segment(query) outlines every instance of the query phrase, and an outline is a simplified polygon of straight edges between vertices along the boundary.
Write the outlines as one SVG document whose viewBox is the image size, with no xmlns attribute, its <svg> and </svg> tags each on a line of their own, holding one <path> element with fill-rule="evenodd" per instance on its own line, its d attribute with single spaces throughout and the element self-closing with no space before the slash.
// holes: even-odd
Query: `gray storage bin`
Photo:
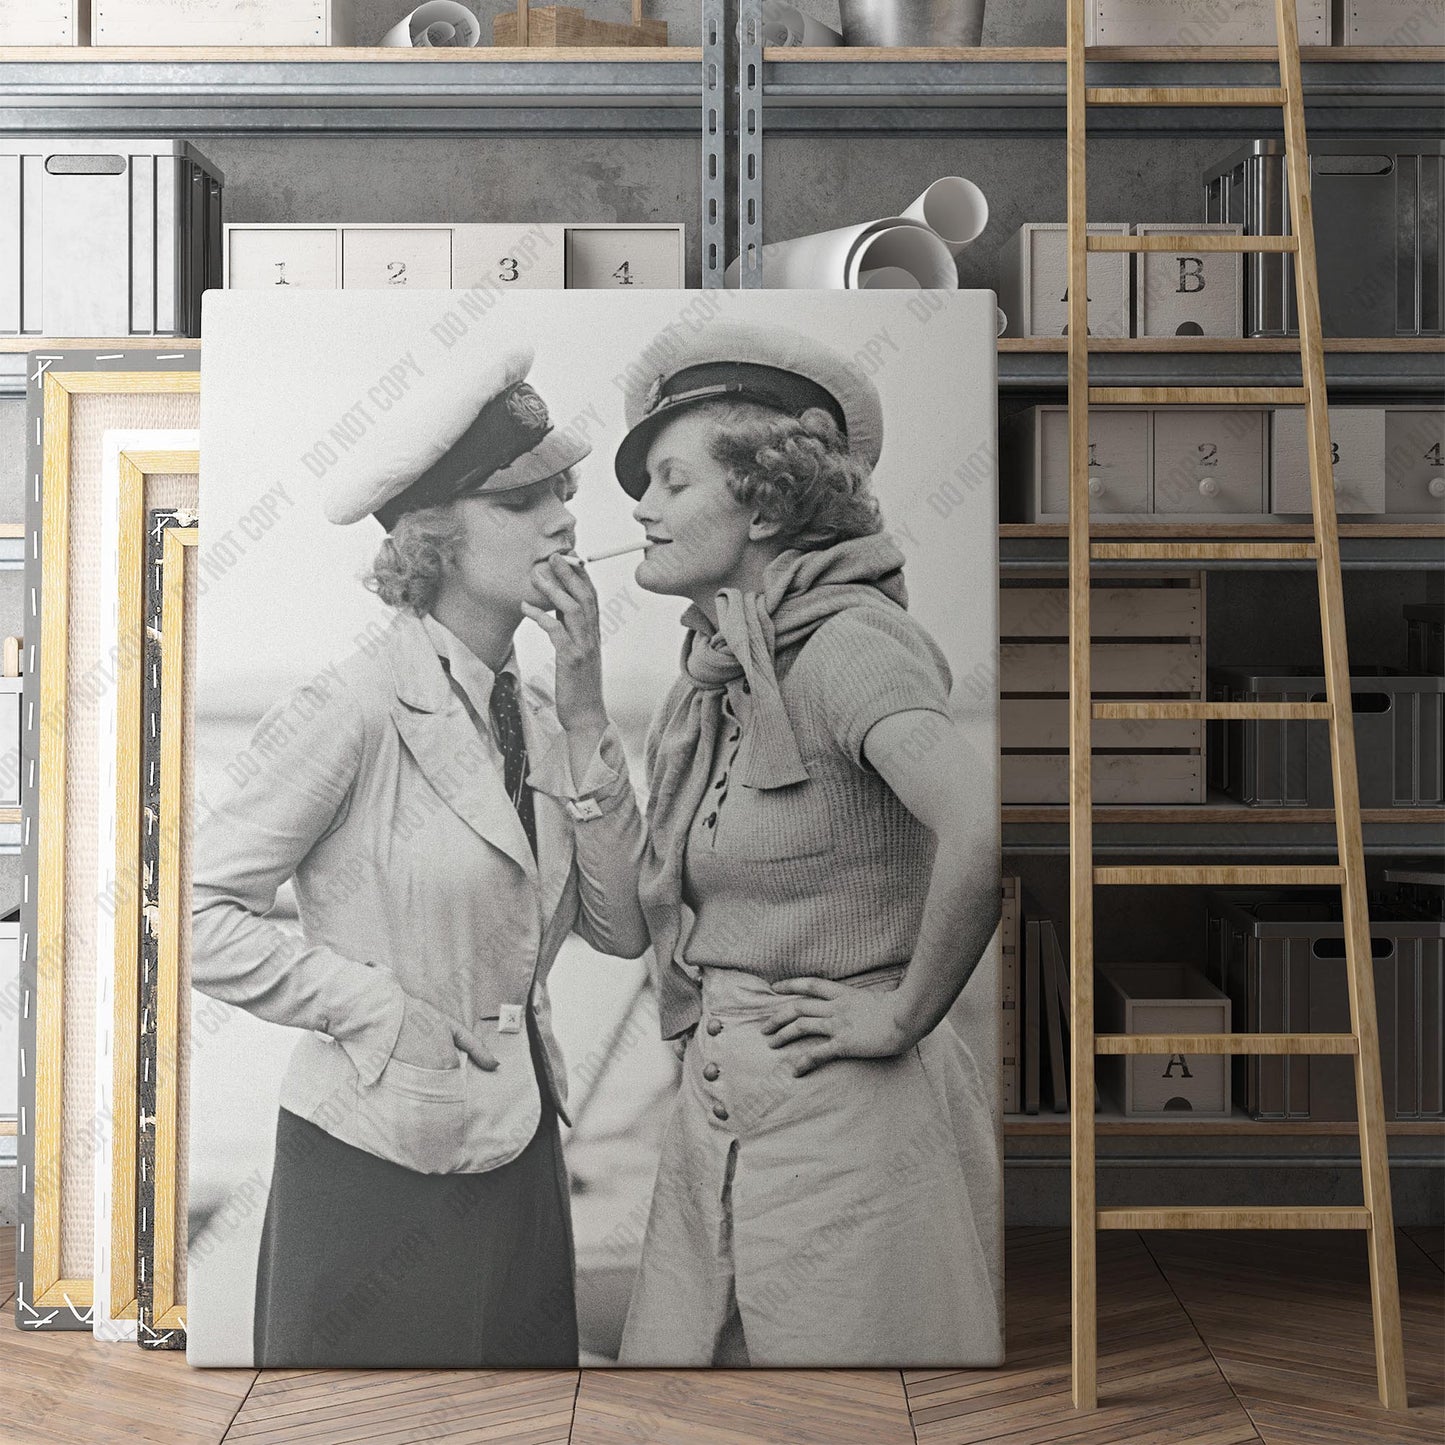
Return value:
<svg viewBox="0 0 1445 1445">
<path fill-rule="evenodd" d="M 1361 807 L 1370 808 L 1437 806 L 1442 803 L 1442 774 L 1445 770 L 1445 734 L 1441 716 L 1445 703 L 1445 678 L 1408 673 L 1396 668 L 1353 668 L 1351 682 Z M 1209 784 L 1255 806 L 1329 808 L 1334 798 L 1327 722 L 1246 720 L 1209 722 L 1206 744 Z M 1209 670 L 1209 695 L 1217 701 L 1325 701 L 1325 677 L 1308 668 L 1248 669 L 1221 667 Z"/>
<path fill-rule="evenodd" d="M 215 166 L 186 142 L 161 140 L 13 136 L 0 141 L 0 335 L 50 337 L 198 336 L 203 291 L 222 286 L 222 176 Z"/>
<path fill-rule="evenodd" d="M 1228 890 L 1211 893 L 1206 902 L 1209 975 L 1231 998 L 1235 1030 L 1253 1033 L 1351 1031 L 1340 901 L 1317 893 Z M 1399 905 L 1370 900 L 1371 938 L 1386 1118 L 1433 1119 L 1445 1117 L 1445 1075 L 1442 1071 L 1442 1038 L 1445 1034 L 1445 923 Z M 1256 1119 L 1349 1120 L 1357 1117 L 1352 1056 L 1237 1057 L 1233 1063 L 1233 1097 Z"/>
<path fill-rule="evenodd" d="M 1322 326 L 1325 337 L 1442 336 L 1442 293 L 1445 289 L 1445 250 L 1442 246 L 1442 194 L 1445 190 L 1445 142 L 1432 138 L 1383 137 L 1377 140 L 1311 139 L 1310 162 Z M 1288 234 L 1290 221 L 1283 141 L 1258 139 L 1205 172 L 1205 221 L 1243 223 L 1246 235 Z M 1245 336 L 1297 335 L 1292 255 L 1256 255 L 1245 257 Z"/>
</svg>

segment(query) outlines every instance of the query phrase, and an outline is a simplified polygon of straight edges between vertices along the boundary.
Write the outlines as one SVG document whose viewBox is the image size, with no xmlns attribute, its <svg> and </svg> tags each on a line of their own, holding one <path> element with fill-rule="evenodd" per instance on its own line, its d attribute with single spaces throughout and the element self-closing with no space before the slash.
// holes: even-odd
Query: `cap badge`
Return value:
<svg viewBox="0 0 1445 1445">
<path fill-rule="evenodd" d="M 545 403 L 538 393 L 527 384 L 523 383 L 513 388 L 507 397 L 505 405 L 508 413 L 520 426 L 529 431 L 542 432 L 549 428 L 549 414 Z"/>
<path fill-rule="evenodd" d="M 661 402 L 665 380 L 664 376 L 659 374 L 650 385 L 643 401 L 643 414 L 651 414 Z"/>
</svg>

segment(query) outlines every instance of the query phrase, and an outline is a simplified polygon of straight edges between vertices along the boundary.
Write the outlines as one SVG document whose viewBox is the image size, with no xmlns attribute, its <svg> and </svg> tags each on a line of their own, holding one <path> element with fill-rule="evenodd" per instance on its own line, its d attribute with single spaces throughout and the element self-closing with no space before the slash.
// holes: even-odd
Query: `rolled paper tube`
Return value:
<svg viewBox="0 0 1445 1445">
<path fill-rule="evenodd" d="M 859 289 L 917 289 L 920 284 L 912 272 L 897 266 L 885 266 L 861 271 L 859 278 Z"/>
<path fill-rule="evenodd" d="M 476 15 L 454 0 L 430 0 L 411 12 L 386 33 L 381 42 L 384 46 L 424 48 L 467 48 L 477 46 L 481 36 L 481 27 Z"/>
<path fill-rule="evenodd" d="M 922 289 L 958 290 L 957 265 L 947 245 L 928 228 L 920 223 L 899 218 L 884 224 L 882 228 L 863 238 L 849 258 L 847 281 L 849 289 L 861 288 L 863 273 L 892 273 L 900 270 L 912 276 L 911 287 Z"/>
<path fill-rule="evenodd" d="M 955 255 L 979 236 L 988 224 L 989 208 L 985 195 L 975 183 L 959 176 L 948 176 L 935 181 L 902 213 L 903 217 L 921 222 L 938 235 Z"/>
<path fill-rule="evenodd" d="M 952 257 L 941 240 L 918 221 L 888 218 L 763 246 L 761 253 L 763 289 L 858 289 L 862 272 L 897 266 L 913 275 L 912 287 L 957 290 L 957 272 Z M 738 284 L 739 264 L 736 258 L 727 268 L 725 279 L 730 287 Z M 892 238 L 885 246 L 876 244 L 884 234 Z"/>
<path fill-rule="evenodd" d="M 997 334 L 1001 337 L 1005 334 L 1008 324 L 1008 319 L 1006 314 L 1003 309 L 996 307 L 997 321 Z"/>
<path fill-rule="evenodd" d="M 764 46 L 789 47 L 817 47 L 840 46 L 844 42 L 841 34 L 782 0 L 762 0 L 762 33 Z"/>
</svg>

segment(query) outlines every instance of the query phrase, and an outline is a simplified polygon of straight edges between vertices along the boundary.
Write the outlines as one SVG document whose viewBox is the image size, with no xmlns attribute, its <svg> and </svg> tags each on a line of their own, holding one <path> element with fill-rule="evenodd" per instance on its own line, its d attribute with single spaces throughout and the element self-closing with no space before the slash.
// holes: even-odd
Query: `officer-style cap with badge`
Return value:
<svg viewBox="0 0 1445 1445">
<path fill-rule="evenodd" d="M 528 347 L 512 348 L 478 371 L 450 402 L 448 413 L 428 412 L 423 419 L 424 436 L 371 452 L 372 466 L 344 475 L 324 503 L 327 516 L 333 523 L 348 524 L 373 514 L 389 532 L 404 514 L 473 494 L 503 492 L 543 482 L 581 461 L 592 450 L 586 442 L 554 429 L 544 400 L 526 381 L 534 355 Z"/>
<path fill-rule="evenodd" d="M 625 417 L 630 429 L 620 445 L 614 465 L 618 478 L 628 495 L 639 500 L 647 488 L 646 455 L 660 427 L 680 413 L 705 401 L 755 402 L 794 417 L 815 406 L 833 416 L 853 453 L 876 467 L 883 441 L 882 407 L 876 388 L 855 366 L 811 337 L 780 327 L 718 323 L 678 342 L 665 332 L 644 349 L 643 358 L 658 357 L 662 369 L 649 372 L 645 365 L 635 367 L 625 394 Z"/>
</svg>

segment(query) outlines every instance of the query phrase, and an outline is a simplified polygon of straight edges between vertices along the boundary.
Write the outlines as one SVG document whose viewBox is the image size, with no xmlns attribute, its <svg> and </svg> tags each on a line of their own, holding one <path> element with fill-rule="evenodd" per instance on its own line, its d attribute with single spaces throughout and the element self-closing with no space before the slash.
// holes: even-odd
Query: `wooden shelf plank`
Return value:
<svg viewBox="0 0 1445 1445">
<path fill-rule="evenodd" d="M 1255 1120 L 1238 1111 L 1229 1119 L 1192 1119 L 1183 1115 L 1164 1119 L 1127 1118 L 1106 1113 L 1096 1116 L 1095 1131 L 1100 1137 L 1226 1137 L 1231 1138 L 1358 1137 L 1358 1126 L 1354 1121 L 1278 1120 Z M 1006 1138 L 1067 1137 L 1071 1119 L 1067 1113 L 1043 1113 L 1036 1115 L 1004 1115 L 1003 1131 Z M 1445 1120 L 1395 1120 L 1386 1122 L 1386 1132 L 1392 1137 L 1416 1137 L 1445 1139 Z"/>
</svg>

